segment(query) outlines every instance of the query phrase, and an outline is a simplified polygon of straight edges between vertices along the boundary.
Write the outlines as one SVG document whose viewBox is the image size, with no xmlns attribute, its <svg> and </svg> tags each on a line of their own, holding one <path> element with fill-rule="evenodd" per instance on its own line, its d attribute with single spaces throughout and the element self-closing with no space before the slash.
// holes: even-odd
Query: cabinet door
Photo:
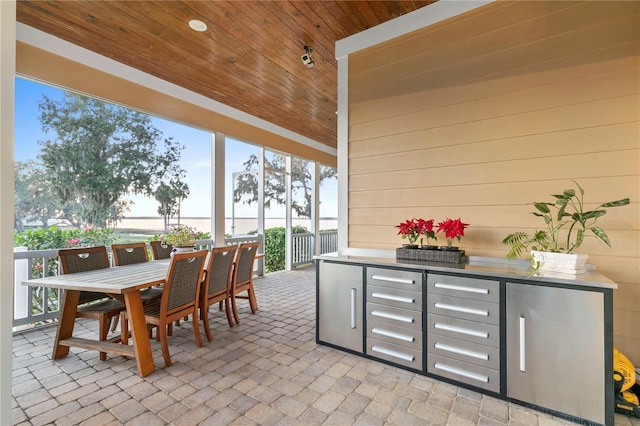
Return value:
<svg viewBox="0 0 640 426">
<path fill-rule="evenodd" d="M 319 265 L 318 300 L 318 337 L 320 341 L 362 353 L 364 351 L 363 344 L 364 337 L 363 330 L 363 267 L 354 265 L 347 265 L 322 261 Z"/>
<path fill-rule="evenodd" d="M 511 398 L 600 423 L 605 423 L 604 298 L 602 293 L 544 286 L 507 283 L 507 394 Z"/>
</svg>

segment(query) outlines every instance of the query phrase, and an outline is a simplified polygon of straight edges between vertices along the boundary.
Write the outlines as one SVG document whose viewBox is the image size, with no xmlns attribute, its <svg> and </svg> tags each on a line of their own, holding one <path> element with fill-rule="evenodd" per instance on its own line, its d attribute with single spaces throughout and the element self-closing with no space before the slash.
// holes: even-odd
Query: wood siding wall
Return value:
<svg viewBox="0 0 640 426">
<path fill-rule="evenodd" d="M 350 247 L 394 249 L 402 243 L 394 225 L 414 217 L 441 219 L 460 217 L 470 225 L 460 245 L 470 255 L 503 257 L 508 249 L 500 243 L 506 235 L 517 230 L 532 231 L 545 227 L 541 220 L 531 215 L 533 201 L 552 201 L 550 194 L 572 187 L 574 179 L 584 188 L 587 207 L 628 196 L 632 204 L 612 210 L 597 223 L 606 230 L 613 244 L 611 249 L 589 237 L 578 252 L 588 253 L 599 271 L 619 284 L 614 294 L 614 342 L 636 365 L 640 363 L 640 2 L 497 2 L 456 18 L 349 56 L 349 221 L 348 238 Z"/>
</svg>

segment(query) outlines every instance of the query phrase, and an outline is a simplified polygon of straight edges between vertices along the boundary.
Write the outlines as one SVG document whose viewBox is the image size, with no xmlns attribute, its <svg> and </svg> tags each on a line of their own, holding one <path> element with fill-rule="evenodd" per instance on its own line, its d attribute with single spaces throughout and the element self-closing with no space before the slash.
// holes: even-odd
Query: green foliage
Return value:
<svg viewBox="0 0 640 426">
<path fill-rule="evenodd" d="M 509 235 L 503 239 L 502 243 L 511 246 L 506 258 L 516 258 L 531 245 L 534 250 L 567 253 L 571 253 L 583 244 L 587 231 L 611 248 L 611 243 L 605 231 L 596 224 L 597 219 L 603 216 L 608 212 L 605 208 L 612 208 L 630 204 L 629 198 L 599 204 L 594 210 L 585 211 L 584 202 L 584 190 L 577 182 L 573 181 L 578 190 L 578 194 L 574 189 L 564 190 L 562 194 L 551 194 L 555 198 L 555 202 L 534 202 L 533 205 L 537 211 L 531 213 L 543 219 L 547 230 L 537 230 L 532 237 L 524 232 L 517 232 Z M 561 231 L 567 229 L 566 238 L 561 240 Z"/>
<path fill-rule="evenodd" d="M 179 165 L 182 146 L 171 138 L 163 138 L 162 132 L 153 126 L 149 116 L 93 99 L 67 93 L 62 101 L 55 101 L 44 96 L 39 106 L 43 131 L 53 133 L 53 139 L 39 142 L 42 147 L 40 155 L 45 176 L 60 206 L 58 218 L 63 219 L 74 225 L 92 224 L 103 227 L 118 222 L 129 208 L 129 203 L 123 200 L 128 193 L 152 195 L 159 183 L 167 181 L 173 189 L 185 174 Z"/>
<path fill-rule="evenodd" d="M 40 250 L 102 245 L 110 245 L 115 239 L 113 234 L 113 230 L 89 227 L 78 229 L 71 229 L 63 230 L 54 225 L 48 228 L 31 229 L 21 232 L 14 232 L 14 246 L 23 246 L 30 250 Z M 57 300 L 57 290 L 51 289 L 47 291 L 43 288 L 38 288 L 35 297 L 37 303 L 33 306 L 34 312 L 38 312 L 39 308 L 42 304 L 45 297 L 49 297 L 50 304 Z M 31 260 L 31 270 L 33 278 L 39 278 L 43 277 L 45 270 L 42 258 L 35 258 Z M 58 267 L 58 257 L 53 257 L 48 259 L 47 268 L 48 276 L 57 275 Z"/>
<path fill-rule="evenodd" d="M 265 229 L 264 243 L 265 255 L 264 259 L 265 261 L 265 273 L 268 273 L 283 270 L 285 269 L 285 227 L 276 227 L 276 228 Z"/>
<path fill-rule="evenodd" d="M 22 246 L 27 247 L 28 250 L 40 250 L 58 248 L 69 247 L 68 242 L 72 237 L 70 230 L 61 230 L 56 225 L 49 228 L 30 229 L 22 232 L 14 232 L 14 246 Z"/>
<path fill-rule="evenodd" d="M 285 227 L 277 227 L 273 228 L 265 229 L 264 243 L 265 263 L 265 273 L 267 273 L 284 270 L 286 266 L 285 251 Z M 308 233 L 309 231 L 303 226 L 293 226 L 292 232 L 295 234 L 300 233 Z"/>
<path fill-rule="evenodd" d="M 80 229 L 69 229 L 63 230 L 54 225 L 48 228 L 31 229 L 21 232 L 14 232 L 14 246 L 25 246 L 29 250 L 39 250 L 63 248 L 103 245 L 110 245 L 115 239 L 112 229 L 87 227 Z"/>
<path fill-rule="evenodd" d="M 162 236 L 161 240 L 166 243 L 176 247 L 186 246 L 190 246 L 194 245 L 197 233 L 196 229 L 185 225 L 177 225 L 170 228 L 169 231 Z"/>
<path fill-rule="evenodd" d="M 178 203 L 175 195 L 171 187 L 162 182 L 156 190 L 154 195 L 159 204 L 157 211 L 157 213 L 163 217 L 164 229 L 166 233 L 168 230 L 169 219 L 177 213 L 177 209 Z"/>
<path fill-rule="evenodd" d="M 195 228 L 184 225 L 178 225 L 169 229 L 168 233 L 160 234 L 155 234 L 149 238 L 149 241 L 156 241 L 160 240 L 176 246 L 184 245 L 185 241 L 202 240 L 211 239 L 211 235 L 210 232 L 206 232 L 200 231 Z"/>
<path fill-rule="evenodd" d="M 211 233 L 209 232 L 205 232 L 196 230 L 196 240 L 200 240 L 211 239 Z"/>
<path fill-rule="evenodd" d="M 509 235 L 503 239 L 502 243 L 511 246 L 509 251 L 506 256 L 506 257 L 511 259 L 519 257 L 523 252 L 527 251 L 530 245 L 532 250 L 541 251 L 548 251 L 551 243 L 550 239 L 545 231 L 536 231 L 533 236 L 529 236 L 526 232 L 517 232 Z"/>
<path fill-rule="evenodd" d="M 44 169 L 38 164 L 31 159 L 25 162 L 15 161 L 14 223 L 14 230 L 19 231 L 24 231 L 24 221 L 40 221 L 46 229 L 49 225 L 49 221 L 57 216 L 60 206 L 51 189 L 51 185 L 44 173 Z"/>
</svg>

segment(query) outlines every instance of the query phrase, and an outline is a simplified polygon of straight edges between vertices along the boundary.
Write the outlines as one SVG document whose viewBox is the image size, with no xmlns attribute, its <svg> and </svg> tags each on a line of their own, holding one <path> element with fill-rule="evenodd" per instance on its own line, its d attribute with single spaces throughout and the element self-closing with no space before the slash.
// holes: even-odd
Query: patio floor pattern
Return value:
<svg viewBox="0 0 640 426">
<path fill-rule="evenodd" d="M 68 356 L 57 361 L 50 360 L 56 327 L 47 327 L 15 334 L 13 338 L 13 378 L 12 397 L 13 423 L 19 425 L 191 425 L 540 425 L 564 425 L 573 423 L 558 418 L 427 377 L 320 345 L 315 344 L 315 268 L 309 267 L 289 272 L 277 272 L 255 280 L 259 311 L 251 315 L 246 301 L 239 301 L 241 324 L 229 329 L 224 313 L 212 307 L 209 312 L 214 340 L 208 343 L 202 332 L 204 345 L 200 348 L 195 344 L 191 322 L 182 322 L 169 339 L 172 366 L 165 369 L 158 341 L 151 340 L 156 371 L 145 378 L 138 377 L 134 360 L 111 354 L 106 361 L 100 361 L 97 352 L 73 348 Z M 79 320 L 74 335 L 97 336 L 97 321 Z M 615 425 L 640 425 L 640 420 L 616 414 Z M 567 387 L 567 392 L 580 392 L 567 384 L 558 384 Z"/>
</svg>

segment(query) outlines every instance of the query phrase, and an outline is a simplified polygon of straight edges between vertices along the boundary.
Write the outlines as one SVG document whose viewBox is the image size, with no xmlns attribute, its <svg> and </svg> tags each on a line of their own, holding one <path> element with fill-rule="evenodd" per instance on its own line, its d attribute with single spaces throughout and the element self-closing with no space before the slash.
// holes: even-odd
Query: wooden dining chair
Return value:
<svg viewBox="0 0 640 426">
<path fill-rule="evenodd" d="M 117 318 L 122 311 L 126 310 L 125 304 L 110 297 L 106 293 L 81 291 L 77 309 L 76 318 L 87 318 L 99 321 L 99 341 L 106 341 L 112 319 Z M 60 259 L 63 274 L 69 274 L 111 267 L 110 266 L 105 245 L 104 246 L 91 247 L 71 249 L 62 249 L 57 252 Z M 106 360 L 106 352 L 100 352 L 100 360 Z M 60 312 L 64 309 L 61 307 Z"/>
<path fill-rule="evenodd" d="M 143 305 L 146 323 L 152 327 L 156 327 L 161 345 L 164 360 L 167 367 L 172 364 L 168 348 L 167 326 L 176 320 L 188 315 L 193 315 L 193 329 L 196 342 L 198 346 L 202 346 L 202 341 L 200 337 L 198 315 L 200 287 L 204 273 L 204 263 L 208 250 L 201 250 L 192 252 L 175 254 L 171 259 L 165 282 L 161 299 L 147 303 Z M 129 335 L 127 317 L 127 311 L 122 311 L 121 316 L 121 338 L 123 344 L 128 344 Z"/>
<path fill-rule="evenodd" d="M 121 266 L 145 262 L 149 261 L 147 246 L 145 242 L 139 242 L 137 243 L 131 243 L 115 244 L 111 245 L 112 259 L 114 266 Z M 162 292 L 162 288 L 148 288 L 140 291 L 143 304 L 152 300 L 160 299 Z"/>
<path fill-rule="evenodd" d="M 152 250 L 153 260 L 166 259 L 170 258 L 170 254 L 173 248 L 171 244 L 165 244 L 161 241 L 151 241 L 150 244 Z"/>
<path fill-rule="evenodd" d="M 120 266 L 144 262 L 148 262 L 149 258 L 146 243 L 142 242 L 136 243 L 111 244 L 111 247 L 113 266 Z"/>
<path fill-rule="evenodd" d="M 159 240 L 155 240 L 150 242 L 153 258 L 154 260 L 169 259 L 173 250 L 173 246 L 170 244 L 166 244 Z M 172 334 L 172 326 L 173 325 L 169 324 L 168 329 L 168 335 L 171 336 Z M 180 319 L 175 321 L 175 325 L 178 326 L 180 325 Z M 188 316 L 183 319 L 188 321 Z"/>
<path fill-rule="evenodd" d="M 233 246 L 219 247 L 212 249 L 206 266 L 200 298 L 200 315 L 208 341 L 212 341 L 212 337 L 209 324 L 208 315 L 208 311 L 210 306 L 216 303 L 223 303 L 225 308 L 227 318 L 230 328 L 234 325 L 231 314 L 230 303 L 230 297 L 232 278 L 233 264 L 237 248 L 234 244 Z"/>
<path fill-rule="evenodd" d="M 240 244 L 237 253 L 233 271 L 232 286 L 230 297 L 232 309 L 235 321 L 239 324 L 240 321 L 236 305 L 236 299 L 248 299 L 252 313 L 256 312 L 258 307 L 253 284 L 253 271 L 254 263 L 258 249 L 259 242 L 253 242 Z M 247 295 L 238 296 L 246 291 Z"/>
<path fill-rule="evenodd" d="M 166 244 L 159 240 L 155 240 L 150 242 L 150 246 L 152 251 L 153 258 L 154 260 L 169 259 L 173 250 L 173 246 L 170 244 Z M 172 334 L 172 326 L 173 325 L 169 324 L 168 329 L 168 335 L 171 336 Z M 180 325 L 180 319 L 175 321 L 175 325 L 178 326 Z M 184 319 L 185 321 L 189 318 L 185 317 Z"/>
</svg>

